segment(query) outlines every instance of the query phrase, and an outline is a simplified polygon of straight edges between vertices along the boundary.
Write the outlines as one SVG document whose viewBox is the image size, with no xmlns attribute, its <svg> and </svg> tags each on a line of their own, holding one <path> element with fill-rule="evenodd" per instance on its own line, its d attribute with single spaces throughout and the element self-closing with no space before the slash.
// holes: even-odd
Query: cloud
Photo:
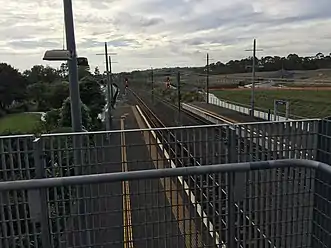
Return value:
<svg viewBox="0 0 331 248">
<path fill-rule="evenodd" d="M 258 45 L 264 51 L 257 53 L 261 56 L 269 54 L 285 55 L 289 53 L 298 53 L 304 55 L 311 55 L 320 52 L 329 53 L 330 36 L 328 30 L 331 24 L 330 0 L 255 0 L 254 2 L 241 0 L 114 0 L 74 0 L 73 4 L 76 40 L 78 53 L 87 56 L 92 66 L 104 67 L 103 58 L 94 54 L 103 52 L 104 42 L 108 42 L 110 52 L 117 52 L 116 59 L 119 63 L 115 65 L 113 70 L 117 71 L 155 67 L 186 65 L 204 65 L 205 55 L 208 51 L 213 59 L 223 61 L 245 57 L 250 55 L 244 50 L 251 48 L 253 38 L 257 38 Z M 1 59 L 23 70 L 35 64 L 45 63 L 40 59 L 45 49 L 53 48 L 62 48 L 64 35 L 63 1 L 41 0 L 37 1 L 21 0 L 14 0 L 10 1 L 0 0 L 0 51 Z M 52 63 L 54 67 L 59 63 Z"/>
</svg>

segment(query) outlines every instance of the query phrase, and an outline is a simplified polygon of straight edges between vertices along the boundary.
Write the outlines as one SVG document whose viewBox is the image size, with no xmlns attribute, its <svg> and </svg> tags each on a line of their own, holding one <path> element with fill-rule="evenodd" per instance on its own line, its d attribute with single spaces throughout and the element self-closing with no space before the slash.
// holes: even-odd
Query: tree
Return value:
<svg viewBox="0 0 331 248">
<path fill-rule="evenodd" d="M 69 73 L 69 71 L 67 63 L 62 63 L 58 71 L 58 73 L 65 81 L 68 77 Z"/>
<path fill-rule="evenodd" d="M 53 108 L 61 108 L 62 105 L 64 101 L 69 95 L 69 82 L 65 81 L 58 81 L 60 82 L 55 82 L 49 86 L 49 92 L 48 97 L 49 105 Z"/>
<path fill-rule="evenodd" d="M 89 77 L 93 75 L 90 72 L 90 67 L 88 66 L 78 66 L 78 79 L 81 80 L 86 77 Z"/>
<path fill-rule="evenodd" d="M 72 126 L 71 111 L 71 104 L 69 96 L 63 103 L 63 105 L 60 112 L 59 126 L 64 127 L 70 127 Z M 83 125 L 85 129 L 90 130 L 93 125 L 91 116 L 90 115 L 90 111 L 88 107 L 83 103 L 81 102 L 82 121 L 82 125 Z"/>
<path fill-rule="evenodd" d="M 87 105 L 90 110 L 90 113 L 93 120 L 97 120 L 98 114 L 102 113 L 104 107 L 106 103 L 105 97 L 98 82 L 92 77 L 85 77 L 80 83 L 80 97 L 82 102 Z"/>
<path fill-rule="evenodd" d="M 57 108 L 59 109 L 53 109 L 47 112 L 45 116 L 45 127 L 46 131 L 50 132 L 51 131 L 58 128 L 60 124 L 59 121 L 60 123 L 61 112 L 61 108 Z"/>
<path fill-rule="evenodd" d="M 100 71 L 98 67 L 95 67 L 94 74 L 94 76 L 100 76 L 100 74 L 101 76 Z"/>
<path fill-rule="evenodd" d="M 16 69 L 9 65 L 5 63 L 0 63 L 0 110 L 2 111 L 6 111 L 11 104 L 15 101 L 20 102 L 24 100 L 26 96 L 26 82 L 24 78 L 20 72 Z"/>
<path fill-rule="evenodd" d="M 42 65 L 35 65 L 29 70 L 24 71 L 23 74 L 26 77 L 28 84 L 32 84 L 40 82 L 46 83 L 50 83 L 55 81 L 61 79 L 61 77 L 58 71 L 58 70 L 55 69 L 49 66 L 45 67 Z"/>
<path fill-rule="evenodd" d="M 95 67 L 94 74 L 95 75 L 93 75 L 96 80 L 98 81 L 102 80 L 103 76 L 103 74 L 102 76 L 98 67 Z"/>
<path fill-rule="evenodd" d="M 27 95 L 30 100 L 37 103 L 38 109 L 40 111 L 44 111 L 48 109 L 49 107 L 47 95 L 47 89 L 48 91 L 47 85 L 41 82 L 38 82 L 27 86 Z"/>
</svg>

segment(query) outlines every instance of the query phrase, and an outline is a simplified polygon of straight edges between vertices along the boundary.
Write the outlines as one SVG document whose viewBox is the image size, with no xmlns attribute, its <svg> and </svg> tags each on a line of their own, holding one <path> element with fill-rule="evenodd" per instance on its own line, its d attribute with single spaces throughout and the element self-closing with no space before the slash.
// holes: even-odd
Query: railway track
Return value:
<svg viewBox="0 0 331 248">
<path fill-rule="evenodd" d="M 227 210 L 226 204 L 219 204 L 227 198 L 226 185 L 223 183 L 227 181 L 226 175 L 206 175 L 198 177 L 189 177 L 183 178 L 190 188 L 194 187 L 196 189 L 194 193 L 196 200 L 202 207 L 201 217 L 208 217 L 209 225 L 213 226 L 214 239 L 219 247 L 226 247 L 223 242 L 227 239 L 225 231 L 217 232 L 216 230 L 227 230 L 227 223 L 224 216 L 226 216 Z M 228 162 L 226 158 L 215 159 L 213 157 L 218 155 L 211 154 L 208 148 L 203 151 L 197 152 L 192 142 L 186 142 L 181 136 L 180 138 L 170 129 L 166 129 L 167 126 L 164 123 L 148 106 L 144 100 L 134 92 L 131 91 L 138 103 L 143 113 L 147 117 L 153 128 L 163 128 L 157 131 L 158 138 L 163 141 L 162 144 L 164 148 L 168 153 L 170 158 L 174 163 L 176 167 L 199 166 L 204 165 L 202 157 L 206 154 L 209 159 L 205 164 L 210 164 L 216 160 L 220 163 Z M 235 220 L 236 224 L 240 222 L 240 226 L 245 226 L 249 225 L 256 229 L 261 239 L 266 239 L 266 243 L 268 243 L 269 247 L 273 247 L 270 240 L 261 231 L 251 218 L 245 215 L 245 211 L 236 202 L 233 206 L 240 215 L 236 215 Z M 214 143 L 221 143 L 222 149 L 221 153 L 225 154 L 229 152 L 228 145 L 229 141 L 225 138 L 230 133 L 229 126 L 225 127 L 220 126 L 215 128 L 212 138 Z M 262 152 L 262 148 L 251 142 L 248 144 L 243 138 L 234 140 L 237 153 L 240 146 L 241 152 L 255 150 L 255 155 L 258 148 Z M 198 124 L 202 124 L 206 125 L 211 124 L 209 121 L 197 116 L 190 112 L 185 110 L 180 111 Z M 165 100 L 154 98 L 176 111 L 178 108 L 175 104 L 164 101 Z M 242 231 L 237 232 L 236 241 L 243 240 L 244 235 Z M 258 156 L 254 156 L 253 160 L 262 160 L 263 158 Z M 244 247 L 241 243 L 238 247 Z M 211 220 L 210 216 L 214 216 Z"/>
</svg>

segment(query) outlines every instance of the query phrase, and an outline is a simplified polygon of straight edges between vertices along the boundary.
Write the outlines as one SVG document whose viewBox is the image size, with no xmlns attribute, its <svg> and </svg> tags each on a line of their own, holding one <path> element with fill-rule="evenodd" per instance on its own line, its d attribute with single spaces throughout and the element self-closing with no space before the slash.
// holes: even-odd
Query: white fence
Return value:
<svg viewBox="0 0 331 248">
<path fill-rule="evenodd" d="M 239 112 L 245 114 L 249 115 L 250 114 L 250 110 L 249 108 L 238 105 L 237 105 L 221 100 L 211 93 L 209 93 L 209 103 L 225 108 Z M 268 113 L 263 111 L 255 110 L 254 113 L 254 117 L 260 118 L 266 120 L 268 120 Z M 276 115 L 276 121 L 294 121 L 294 119 L 286 119 L 285 117 Z M 274 120 L 274 115 L 272 112 L 270 115 L 270 120 Z"/>
</svg>

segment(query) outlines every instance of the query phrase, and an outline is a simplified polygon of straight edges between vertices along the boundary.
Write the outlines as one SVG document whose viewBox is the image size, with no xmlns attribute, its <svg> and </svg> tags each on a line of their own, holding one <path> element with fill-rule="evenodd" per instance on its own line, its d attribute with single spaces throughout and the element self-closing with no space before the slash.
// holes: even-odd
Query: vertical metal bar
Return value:
<svg viewBox="0 0 331 248">
<path fill-rule="evenodd" d="M 4 243 L 5 247 L 10 247 L 10 239 L 11 227 L 8 227 L 7 223 L 7 219 L 9 219 L 9 215 L 7 218 L 5 214 L 6 210 L 5 206 L 8 205 L 6 197 L 8 193 L 4 192 L 0 194 L 0 214 L 1 232 L 2 236 L 4 239 Z M 7 174 L 8 172 L 5 153 L 5 146 L 4 139 L 0 139 L 0 146 L 1 164 L 2 166 L 1 171 L 3 174 L 3 178 L 1 179 L 8 182 L 8 178 Z M 36 235 L 34 235 L 35 241 L 36 239 Z M 9 220 L 8 223 L 10 223 Z"/>
<path fill-rule="evenodd" d="M 278 120 L 277 119 L 277 116 L 276 118 L 277 114 L 277 102 L 278 101 L 274 100 L 274 121 Z"/>
<path fill-rule="evenodd" d="M 227 226 L 228 231 L 227 236 L 228 234 L 227 241 L 227 247 L 235 247 L 235 218 L 234 203 L 235 205 L 234 198 L 234 177 L 235 173 L 233 172 L 229 172 L 228 175 L 228 197 L 227 201 L 228 215 L 228 219 L 227 223 L 228 227 Z"/>
<path fill-rule="evenodd" d="M 78 80 L 77 57 L 75 39 L 74 26 L 72 6 L 72 0 L 63 0 L 65 25 L 66 35 L 67 48 L 71 53 L 71 59 L 72 60 L 68 61 L 69 77 L 70 96 L 72 125 L 72 129 L 74 132 L 78 132 L 82 131 L 82 124 L 81 109 L 80 94 Z"/>
<path fill-rule="evenodd" d="M 84 186 L 78 186 L 76 187 L 77 191 L 78 209 L 79 213 L 78 221 L 81 225 L 80 234 L 80 240 L 82 243 L 82 245 L 86 245 L 88 247 L 92 246 L 91 245 L 91 232 L 89 228 L 89 222 L 86 218 L 86 202 L 87 191 L 85 187 L 88 187 L 83 185 Z M 82 151 L 83 147 L 82 136 L 80 135 L 75 135 L 74 140 L 73 138 L 74 144 L 74 157 L 75 165 L 74 163 L 75 169 L 75 175 L 83 175 L 84 173 L 83 166 L 84 162 L 82 156 Z"/>
<path fill-rule="evenodd" d="M 288 101 L 286 101 L 286 120 L 290 119 L 289 118 L 290 104 L 290 102 Z"/>
<path fill-rule="evenodd" d="M 49 248 L 51 247 L 51 239 L 49 225 L 48 207 L 47 198 L 47 189 L 40 189 L 39 192 L 40 192 L 41 216 L 41 229 L 42 247 Z M 34 155 L 34 160 L 36 175 L 36 179 L 40 179 L 45 177 L 44 172 L 44 167 L 42 155 L 42 143 L 40 138 L 38 138 L 33 141 Z"/>
<path fill-rule="evenodd" d="M 227 247 L 235 247 L 235 200 L 234 191 L 235 173 L 231 172 L 229 173 L 228 174 L 228 195 L 227 203 L 228 213 L 228 218 L 227 225 L 228 231 L 227 235 L 228 235 L 227 239 L 228 243 Z M 236 160 L 236 132 L 228 127 L 229 132 L 227 133 L 229 134 L 228 141 L 229 161 L 231 164 L 231 162 Z"/>
</svg>

